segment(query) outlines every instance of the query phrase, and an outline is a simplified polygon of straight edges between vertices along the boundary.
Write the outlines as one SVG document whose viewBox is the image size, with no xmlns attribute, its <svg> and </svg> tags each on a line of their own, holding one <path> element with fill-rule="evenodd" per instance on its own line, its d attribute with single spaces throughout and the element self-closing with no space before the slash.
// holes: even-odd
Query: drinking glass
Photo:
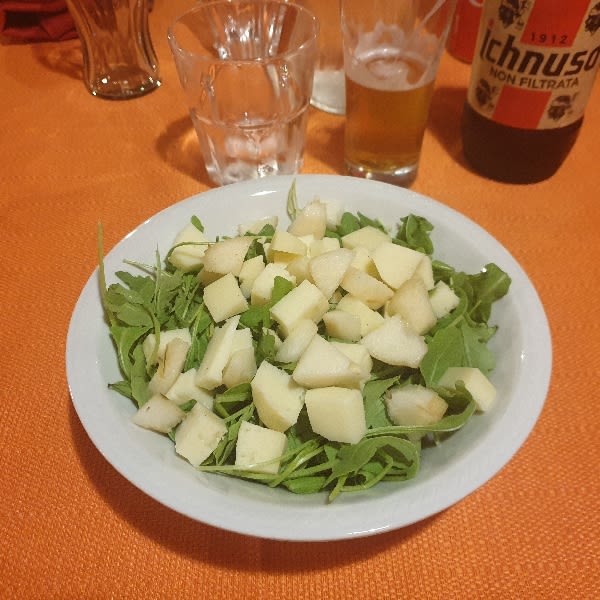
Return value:
<svg viewBox="0 0 600 600">
<path fill-rule="evenodd" d="M 361 0 L 342 0 L 341 20 L 343 40 L 346 88 L 345 161 L 349 174 L 409 186 L 416 178 L 425 128 L 427 123 L 434 84 L 455 6 L 455 0 L 376 0 L 372 3 Z"/>
<path fill-rule="evenodd" d="M 259 0 L 236 1 L 218 0 L 199 4 L 176 19 L 169 29 L 168 38 L 199 142 L 208 176 L 218 185 L 269 175 L 297 173 L 302 164 L 308 113 L 318 48 L 318 23 L 314 15 L 302 7 L 281 1 Z"/>
<path fill-rule="evenodd" d="M 158 63 L 148 30 L 149 0 L 67 0 L 67 5 L 75 23 L 82 46 L 84 73 L 84 83 L 92 95 L 110 99 L 124 99 L 133 98 L 147 93 L 160 86 Z"/>
</svg>

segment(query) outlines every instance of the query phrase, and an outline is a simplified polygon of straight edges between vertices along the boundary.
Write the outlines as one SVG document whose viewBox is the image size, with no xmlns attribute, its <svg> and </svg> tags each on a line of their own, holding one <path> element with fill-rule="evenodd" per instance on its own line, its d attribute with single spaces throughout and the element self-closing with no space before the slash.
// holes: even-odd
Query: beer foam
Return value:
<svg viewBox="0 0 600 600">
<path fill-rule="evenodd" d="M 372 32 L 360 33 L 354 52 L 351 56 L 346 56 L 347 74 L 351 79 L 364 86 L 384 91 L 406 90 L 421 87 L 431 82 L 435 77 L 437 65 L 439 41 L 436 35 L 421 31 L 416 33 L 407 33 L 397 25 L 387 25 L 379 21 Z"/>
</svg>

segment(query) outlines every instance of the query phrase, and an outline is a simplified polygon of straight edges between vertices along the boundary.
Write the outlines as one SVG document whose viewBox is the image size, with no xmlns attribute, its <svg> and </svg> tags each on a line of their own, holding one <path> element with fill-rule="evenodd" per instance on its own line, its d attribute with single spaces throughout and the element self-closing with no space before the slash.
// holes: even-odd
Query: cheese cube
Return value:
<svg viewBox="0 0 600 600">
<path fill-rule="evenodd" d="M 196 467 L 206 460 L 217 447 L 222 438 L 227 432 L 225 421 L 198 402 L 191 410 L 175 432 L 175 449 L 178 454 L 188 460 L 192 465 Z"/>
<path fill-rule="evenodd" d="M 269 216 L 253 221 L 243 224 L 238 225 L 238 232 L 241 237 L 247 234 L 256 235 L 260 233 L 260 232 L 265 226 L 270 225 L 275 229 L 278 224 L 278 216 Z"/>
<path fill-rule="evenodd" d="M 267 427 L 276 431 L 283 432 L 296 423 L 304 402 L 304 389 L 295 383 L 287 372 L 272 365 L 264 360 L 260 365 L 251 383 L 252 396 L 260 419 Z"/>
<path fill-rule="evenodd" d="M 293 289 L 274 305 L 270 310 L 272 316 L 277 322 L 283 335 L 287 336 L 296 324 L 303 319 L 310 319 L 316 322 L 320 321 L 324 314 L 329 308 L 328 300 L 316 286 L 307 280 L 303 280 L 298 286 Z"/>
<path fill-rule="evenodd" d="M 287 436 L 283 433 L 243 421 L 240 426 L 236 443 L 236 452 L 235 465 L 242 468 L 258 473 L 275 474 L 279 471 L 280 459 L 286 449 L 287 443 Z"/>
<path fill-rule="evenodd" d="M 203 298 L 206 307 L 215 322 L 220 322 L 233 316 L 241 313 L 248 308 L 248 303 L 241 290 L 236 279 L 233 274 L 229 273 L 207 286 L 204 290 Z"/>
<path fill-rule="evenodd" d="M 477 368 L 473 367 L 449 367 L 439 381 L 438 385 L 444 387 L 453 388 L 458 381 L 462 381 L 465 387 L 472 396 L 476 403 L 479 410 L 483 412 L 489 411 L 492 407 L 495 401 L 496 395 L 496 389 L 486 376 Z"/>
<path fill-rule="evenodd" d="M 250 300 L 252 305 L 262 305 L 268 303 L 271 299 L 275 279 L 277 276 L 285 278 L 295 284 L 295 279 L 284 266 L 271 263 L 268 263 L 262 271 L 256 278 L 253 283 L 251 290 Z"/>
<path fill-rule="evenodd" d="M 230 357 L 234 334 L 240 319 L 239 314 L 227 320 L 222 327 L 215 328 L 197 372 L 195 383 L 200 387 L 210 390 L 214 389 L 223 383 L 223 371 Z"/>
<path fill-rule="evenodd" d="M 258 255 L 250 259 L 244 261 L 240 270 L 239 277 L 238 275 L 240 288 L 245 298 L 250 298 L 252 287 L 255 280 L 264 269 L 265 265 L 262 255 Z"/>
<path fill-rule="evenodd" d="M 353 444 L 359 443 L 367 431 L 363 399 L 361 391 L 338 387 L 326 387 L 307 390 L 305 400 L 309 420 L 313 431 L 331 441 Z"/>
</svg>

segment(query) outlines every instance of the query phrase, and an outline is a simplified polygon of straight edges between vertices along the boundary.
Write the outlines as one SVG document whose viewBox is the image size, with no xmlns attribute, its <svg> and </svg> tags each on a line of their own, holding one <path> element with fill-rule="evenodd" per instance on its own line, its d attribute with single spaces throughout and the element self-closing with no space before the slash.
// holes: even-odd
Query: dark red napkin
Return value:
<svg viewBox="0 0 600 600">
<path fill-rule="evenodd" d="M 78 37 L 73 20 L 63 0 L 0 0 L 0 35 L 13 40 L 23 42 L 50 41 L 65 40 Z"/>
</svg>

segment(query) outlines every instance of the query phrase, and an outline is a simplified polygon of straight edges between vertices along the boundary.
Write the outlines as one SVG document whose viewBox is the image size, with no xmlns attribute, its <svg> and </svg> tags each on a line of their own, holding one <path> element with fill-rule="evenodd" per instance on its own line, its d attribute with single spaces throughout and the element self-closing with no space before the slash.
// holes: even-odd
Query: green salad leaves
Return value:
<svg viewBox="0 0 600 600">
<path fill-rule="evenodd" d="M 313 433 L 304 407 L 297 422 L 286 431 L 287 445 L 277 473 L 269 474 L 241 468 L 234 463 L 238 431 L 243 421 L 260 425 L 249 381 L 228 389 L 224 386 L 215 389 L 213 411 L 227 424 L 227 431 L 214 451 L 198 468 L 204 471 L 239 477 L 302 494 L 326 492 L 330 502 L 343 492 L 366 490 L 383 481 L 404 481 L 417 476 L 423 448 L 438 443 L 461 428 L 476 412 L 476 403 L 460 381 L 453 390 L 438 386 L 439 379 L 449 367 L 476 367 L 487 375 L 495 368 L 495 357 L 487 345 L 497 330 L 490 322 L 492 305 L 508 293 L 510 277 L 494 264 L 488 264 L 477 274 L 466 274 L 433 258 L 432 225 L 427 219 L 411 214 L 400 219 L 392 236 L 393 243 L 424 253 L 432 258 L 434 281 L 446 283 L 459 298 L 458 305 L 424 335 L 428 350 L 418 368 L 394 367 L 374 360 L 371 374 L 362 391 L 367 429 L 366 435 L 356 444 L 333 442 Z M 122 380 L 108 384 L 110 388 L 132 400 L 139 409 L 150 397 L 148 385 L 156 367 L 155 360 L 147 360 L 142 347 L 144 339 L 151 333 L 160 338 L 161 332 L 182 328 L 188 329 L 192 340 L 183 371 L 200 366 L 216 324 L 203 302 L 203 287 L 196 272 L 182 272 L 157 255 L 154 264 L 128 263 L 138 274 L 122 270 L 115 274 L 118 281 L 106 287 L 100 233 L 99 246 L 102 301 L 110 333 L 117 354 Z M 388 416 L 384 399 L 389 389 L 406 384 L 418 384 L 434 389 L 449 407 L 442 419 L 430 425 L 398 426 Z M 278 338 L 277 325 L 269 312 L 272 306 L 292 290 L 294 284 L 282 277 L 276 277 L 270 303 L 251 306 L 240 315 L 239 328 L 250 328 L 257 364 L 267 360 L 290 374 L 296 364 L 279 364 L 275 359 Z M 367 225 L 387 231 L 376 218 L 346 212 L 336 227 L 327 229 L 325 236 L 340 238 Z M 268 224 L 252 240 L 246 259 L 265 254 L 265 246 L 274 234 L 274 228 Z M 298 211 L 295 187 L 291 187 L 287 201 L 288 213 L 292 219 Z M 190 220 L 197 229 L 203 231 L 201 220 L 194 216 Z M 183 411 L 190 411 L 196 402 L 192 400 L 180 406 Z M 319 333 L 327 339 L 327 333 L 321 323 Z M 175 440 L 175 429 L 165 434 Z"/>
</svg>

